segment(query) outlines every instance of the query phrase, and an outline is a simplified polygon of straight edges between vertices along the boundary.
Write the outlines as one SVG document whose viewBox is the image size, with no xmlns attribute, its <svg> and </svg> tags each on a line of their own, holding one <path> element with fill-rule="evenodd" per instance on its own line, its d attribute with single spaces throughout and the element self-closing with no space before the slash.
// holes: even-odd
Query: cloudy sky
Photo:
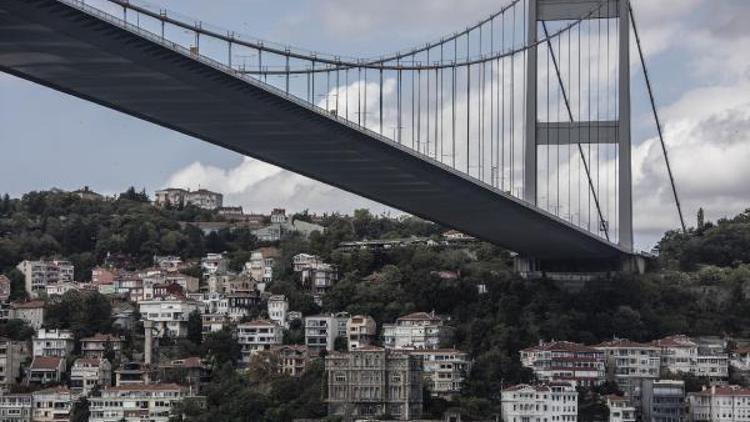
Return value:
<svg viewBox="0 0 750 422">
<path fill-rule="evenodd" d="M 103 193 L 116 193 L 131 185 L 151 191 L 170 185 L 211 188 L 225 192 L 227 203 L 242 205 L 248 210 L 265 211 L 277 206 L 318 211 L 348 211 L 364 205 L 382 212 L 385 208 L 340 191 L 222 149 L 0 73 L 0 191 L 19 196 L 27 191 L 58 187 L 72 190 L 86 184 Z M 743 0 L 633 0 L 647 53 L 675 172 L 689 224 L 693 224 L 696 210 L 702 205 L 712 220 L 749 208 L 750 185 L 750 36 L 745 29 L 750 16 L 750 2 Z M 475 21 L 500 8 L 507 0 L 244 0 L 211 0 L 173 0 L 150 0 L 155 4 L 217 25 L 268 40 L 326 52 L 352 56 L 373 56 L 432 40 Z M 647 250 L 662 232 L 678 224 L 641 74 L 633 55 L 634 184 L 637 246 Z"/>
</svg>

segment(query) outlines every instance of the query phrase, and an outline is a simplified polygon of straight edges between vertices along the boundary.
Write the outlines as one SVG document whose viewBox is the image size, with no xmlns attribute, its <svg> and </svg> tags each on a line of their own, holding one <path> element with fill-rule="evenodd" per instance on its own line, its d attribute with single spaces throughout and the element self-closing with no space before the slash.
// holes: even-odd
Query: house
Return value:
<svg viewBox="0 0 750 422">
<path fill-rule="evenodd" d="M 93 357 L 95 358 L 79 358 L 75 360 L 71 368 L 70 379 L 70 387 L 73 391 L 87 395 L 96 387 L 105 387 L 111 385 L 112 373 L 112 367 L 110 362 L 106 359 L 102 359 Z"/>
<path fill-rule="evenodd" d="M 241 347 L 242 359 L 243 363 L 250 363 L 254 355 L 261 351 L 270 350 L 272 346 L 281 344 L 283 339 L 283 332 L 281 327 L 271 321 L 265 320 L 254 320 L 249 322 L 238 324 L 235 330 L 236 334 L 237 340 Z"/>
<path fill-rule="evenodd" d="M 228 264 L 227 260 L 222 253 L 210 253 L 201 259 L 201 267 L 203 271 L 204 277 L 216 274 L 223 274 L 227 272 Z"/>
<path fill-rule="evenodd" d="M 123 364 L 115 370 L 115 385 L 118 386 L 139 385 L 148 384 L 157 379 L 157 368 L 151 365 L 139 362 L 128 362 Z"/>
<path fill-rule="evenodd" d="M 701 343 L 683 335 L 673 335 L 652 342 L 653 345 L 660 348 L 660 360 L 662 373 L 683 374 L 689 374 L 699 377 L 704 377 L 714 380 L 726 379 L 728 376 L 729 356 L 724 350 L 724 344 L 713 345 L 706 342 Z"/>
<path fill-rule="evenodd" d="M 329 352 L 334 350 L 334 343 L 338 333 L 338 323 L 336 317 L 332 314 L 328 315 L 321 315 L 304 317 L 305 344 L 312 356 L 317 356 L 323 349 Z"/>
<path fill-rule="evenodd" d="M 273 281 L 273 267 L 276 260 L 280 258 L 280 252 L 277 248 L 271 247 L 264 247 L 252 251 L 250 259 L 245 265 L 245 272 L 251 275 L 254 280 L 258 282 L 265 282 L 267 283 Z"/>
<path fill-rule="evenodd" d="M 11 292 L 11 282 L 9 278 L 4 275 L 0 274 L 0 302 L 8 302 Z"/>
<path fill-rule="evenodd" d="M 309 354 L 306 346 L 296 345 L 279 345 L 271 347 L 271 353 L 274 357 L 278 366 L 277 368 L 279 373 L 281 373 L 292 376 L 299 376 L 304 372 L 309 362 Z"/>
<path fill-rule="evenodd" d="M 126 385 L 104 388 L 99 397 L 90 397 L 90 422 L 109 422 L 114 421 L 137 422 L 147 421 L 152 422 L 168 422 L 173 414 L 173 407 L 185 397 L 185 392 L 182 386 L 174 384 L 150 384 L 146 385 Z"/>
<path fill-rule="evenodd" d="M 302 286 L 309 288 L 313 295 L 323 295 L 331 289 L 338 279 L 338 272 L 333 265 L 325 263 L 320 263 L 306 267 L 300 271 Z"/>
<path fill-rule="evenodd" d="M 536 385 L 522 384 L 513 386 L 503 389 L 501 393 L 501 413 L 503 421 L 537 421 L 574 422 L 578 420 L 578 393 L 571 383 L 557 383 Z"/>
<path fill-rule="evenodd" d="M 25 302 L 17 302 L 11 303 L 9 314 L 9 319 L 19 319 L 25 321 L 33 328 L 38 330 L 43 325 L 44 319 L 45 303 L 40 300 L 32 300 Z"/>
<path fill-rule="evenodd" d="M 240 220 L 244 219 L 244 212 L 243 207 L 239 206 L 234 207 L 222 207 L 217 210 L 217 214 L 227 220 Z"/>
<path fill-rule="evenodd" d="M 50 298 L 59 297 L 70 291 L 79 291 L 88 286 L 81 283 L 66 282 L 64 283 L 52 284 L 45 286 L 45 292 L 46 296 Z"/>
<path fill-rule="evenodd" d="M 685 402 L 685 385 L 684 381 L 672 380 L 664 380 L 646 379 L 642 381 L 640 396 L 641 408 L 641 420 L 653 422 L 680 422 L 684 420 Z"/>
<path fill-rule="evenodd" d="M 155 205 L 163 207 L 166 206 L 171 206 L 180 207 L 185 205 L 185 196 L 188 190 L 177 188 L 166 188 L 166 189 L 155 191 Z"/>
<path fill-rule="evenodd" d="M 423 363 L 423 373 L 426 385 L 432 396 L 444 398 L 449 400 L 457 396 L 461 393 L 465 379 L 470 371 L 470 363 L 467 353 L 456 349 L 438 349 L 434 350 L 417 350 L 408 352 L 412 355 L 419 356 Z"/>
<path fill-rule="evenodd" d="M 709 387 L 703 387 L 702 391 L 688 394 L 688 403 L 689 415 L 688 420 L 691 422 L 736 422 L 747 420 L 750 415 L 750 389 L 735 385 L 714 385 Z"/>
<path fill-rule="evenodd" d="M 639 343 L 624 339 L 615 339 L 592 346 L 596 349 L 604 352 L 607 371 L 607 380 L 615 382 L 627 397 L 632 397 L 642 380 L 658 378 L 660 371 L 660 348 L 650 344 Z"/>
<path fill-rule="evenodd" d="M 189 316 L 192 312 L 199 309 L 198 304 L 192 301 L 182 300 L 174 298 L 165 298 L 139 302 L 139 308 L 143 319 L 154 322 L 155 336 L 159 338 L 166 337 L 176 337 L 181 338 L 187 336 L 187 324 Z"/>
<path fill-rule="evenodd" d="M 0 420 L 10 422 L 32 422 L 32 408 L 33 398 L 31 394 L 9 394 L 7 395 L 0 395 Z"/>
<path fill-rule="evenodd" d="M 214 192 L 203 189 L 193 191 L 177 188 L 167 188 L 155 192 L 155 205 L 163 207 L 168 206 L 183 207 L 181 206 L 192 205 L 204 209 L 213 210 L 223 207 L 223 194 Z"/>
<path fill-rule="evenodd" d="M 95 358 L 104 358 L 108 348 L 110 348 L 116 358 L 121 357 L 122 345 L 124 341 L 124 337 L 98 333 L 90 337 L 83 338 L 80 340 L 81 344 L 81 353 L 84 357 Z"/>
<path fill-rule="evenodd" d="M 5 338 L 0 338 L 0 388 L 6 388 L 11 385 L 17 384 L 18 379 L 21 375 L 20 367 L 22 362 L 26 361 L 29 357 L 27 342 L 23 341 L 15 341 Z"/>
<path fill-rule="evenodd" d="M 54 383 L 60 383 L 62 380 L 62 376 L 66 371 L 66 364 L 65 359 L 61 357 L 45 356 L 37 356 L 33 358 L 31 365 L 27 370 L 27 384 L 35 384 L 44 385 Z"/>
<path fill-rule="evenodd" d="M 538 345 L 521 350 L 520 355 L 522 365 L 533 370 L 537 380 L 547 383 L 558 381 L 572 382 L 575 386 L 592 387 L 604 383 L 606 373 L 604 352 L 600 350 L 580 344 L 564 341 L 540 342 Z"/>
<path fill-rule="evenodd" d="M 40 293 L 45 293 L 47 285 L 70 282 L 74 282 L 74 267 L 69 261 L 57 260 L 47 261 L 43 260 L 35 261 L 24 260 L 15 267 L 24 275 L 26 291 L 31 298 L 38 298 Z"/>
<path fill-rule="evenodd" d="M 750 347 L 735 347 L 729 354 L 730 359 L 729 362 L 734 372 L 740 375 L 747 377 L 750 373 Z"/>
<path fill-rule="evenodd" d="M 366 315 L 355 315 L 347 319 L 345 338 L 347 339 L 348 349 L 350 351 L 366 345 L 370 345 L 377 334 L 377 328 L 375 320 L 371 317 Z"/>
<path fill-rule="evenodd" d="M 636 409 L 629 400 L 622 396 L 612 395 L 608 395 L 606 398 L 606 403 L 609 410 L 609 422 L 636 422 Z"/>
<path fill-rule="evenodd" d="M 316 255 L 313 255 L 304 253 L 300 253 L 293 257 L 293 272 L 300 272 L 309 267 L 322 263 L 321 258 Z"/>
<path fill-rule="evenodd" d="M 66 357 L 71 354 L 75 346 L 73 331 L 68 330 L 56 329 L 50 329 L 40 328 L 32 338 L 32 346 L 33 356 L 47 356 Z"/>
<path fill-rule="evenodd" d="M 92 277 L 91 282 L 96 285 L 105 284 L 110 284 L 114 281 L 115 275 L 115 271 L 109 269 L 104 267 L 96 267 L 92 269 Z"/>
<path fill-rule="evenodd" d="M 384 347 L 391 349 L 435 349 L 439 347 L 442 339 L 446 333 L 444 329 L 442 318 L 437 317 L 434 313 L 416 312 L 397 319 L 395 324 L 383 324 Z"/>
<path fill-rule="evenodd" d="M 252 232 L 259 240 L 269 242 L 275 242 L 279 240 L 288 233 L 298 233 L 307 238 L 312 232 L 316 231 L 323 233 L 325 228 L 317 224 L 307 222 L 287 216 L 285 209 L 274 209 L 270 215 L 271 224 L 265 227 Z"/>
<path fill-rule="evenodd" d="M 166 255 L 168 256 L 154 256 L 153 261 L 154 265 L 164 271 L 170 272 L 177 272 L 184 266 L 181 258 L 177 256 Z"/>
<path fill-rule="evenodd" d="M 289 303 L 284 295 L 273 295 L 269 297 L 267 304 L 268 312 L 269 319 L 279 325 L 283 327 L 288 328 L 287 318 L 287 314 L 289 307 Z"/>
<path fill-rule="evenodd" d="M 367 346 L 345 353 L 336 352 L 328 354 L 325 359 L 325 366 L 328 392 L 327 396 L 328 416 L 342 416 L 358 418 L 379 418 L 387 415 L 393 420 L 407 421 L 421 418 L 423 409 L 423 387 L 422 364 L 420 357 L 372 346 Z"/>
<path fill-rule="evenodd" d="M 101 194 L 94 192 L 96 191 L 91 190 L 89 186 L 85 186 L 71 193 L 75 195 L 84 200 L 94 201 L 98 200 L 102 200 L 105 198 Z"/>
<path fill-rule="evenodd" d="M 197 390 L 203 385 L 209 381 L 210 373 L 208 363 L 202 358 L 193 356 L 174 360 L 166 364 L 159 365 L 160 379 L 178 380 L 177 383 L 181 385 L 190 386 Z"/>
<path fill-rule="evenodd" d="M 203 313 L 202 316 L 202 332 L 204 337 L 208 334 L 218 332 L 228 326 L 229 321 L 229 317 L 224 314 L 207 314 Z"/>
<path fill-rule="evenodd" d="M 69 420 L 73 403 L 77 397 L 68 389 L 64 387 L 56 387 L 37 391 L 32 393 L 33 403 L 33 412 L 32 420 L 35 422 L 56 422 Z"/>
</svg>

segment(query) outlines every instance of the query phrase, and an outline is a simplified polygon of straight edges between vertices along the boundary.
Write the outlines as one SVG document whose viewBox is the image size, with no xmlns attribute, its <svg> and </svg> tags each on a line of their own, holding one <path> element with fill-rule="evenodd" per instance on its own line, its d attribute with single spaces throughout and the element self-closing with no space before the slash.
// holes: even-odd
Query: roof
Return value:
<svg viewBox="0 0 750 422">
<path fill-rule="evenodd" d="M 32 395 L 55 394 L 71 394 L 71 392 L 67 387 L 63 386 L 54 386 L 56 387 L 52 387 L 36 391 L 31 393 Z"/>
<path fill-rule="evenodd" d="M 750 396 L 750 388 L 747 388 L 736 385 L 716 385 L 708 388 L 704 387 L 704 390 L 696 393 L 689 393 L 694 395 L 709 396 Z"/>
<path fill-rule="evenodd" d="M 83 341 L 97 341 L 104 342 L 108 341 L 113 342 L 120 342 L 124 341 L 123 337 L 120 337 L 109 334 L 96 333 L 92 336 L 80 339 Z"/>
<path fill-rule="evenodd" d="M 544 343 L 521 350 L 524 352 L 553 351 L 559 351 L 577 353 L 594 353 L 601 352 L 593 347 L 583 345 L 583 344 L 565 341 L 553 341 L 551 342 Z"/>
<path fill-rule="evenodd" d="M 74 365 L 81 364 L 86 364 L 92 366 L 99 366 L 102 362 L 102 360 L 98 358 L 87 358 L 83 357 L 85 358 L 79 358 L 75 360 Z"/>
<path fill-rule="evenodd" d="M 695 347 L 696 343 L 692 341 L 689 337 L 682 335 L 674 335 L 672 336 L 664 337 L 664 338 L 652 341 L 651 344 L 658 347 L 667 348 L 686 348 Z"/>
<path fill-rule="evenodd" d="M 635 342 L 627 339 L 615 339 L 603 342 L 592 347 L 596 348 L 656 348 L 656 346 L 644 343 Z"/>
<path fill-rule="evenodd" d="M 411 354 L 425 355 L 451 353 L 468 355 L 468 352 L 463 351 L 453 348 L 442 348 L 440 349 L 428 349 L 408 350 L 404 350 Z"/>
<path fill-rule="evenodd" d="M 744 354 L 750 353 L 750 346 L 746 346 L 744 347 L 738 347 L 732 350 L 733 353 Z"/>
<path fill-rule="evenodd" d="M 202 368 L 206 367 L 206 363 L 203 359 L 199 357 L 193 356 L 194 357 L 189 357 L 181 359 L 177 359 L 170 362 L 172 366 L 177 366 L 185 368 Z"/>
<path fill-rule="evenodd" d="M 262 254 L 264 258 L 272 257 L 277 258 L 281 256 L 279 249 L 274 247 L 262 247 L 252 251 L 254 252 L 258 252 Z"/>
<path fill-rule="evenodd" d="M 57 370 L 59 367 L 63 359 L 59 357 L 52 357 L 38 356 L 34 358 L 30 367 L 32 369 L 38 369 Z"/>
<path fill-rule="evenodd" d="M 441 319 L 433 314 L 435 313 L 420 312 L 416 312 L 398 318 L 397 321 L 438 321 Z"/>
<path fill-rule="evenodd" d="M 268 320 L 253 320 L 251 321 L 239 324 L 238 323 L 238 327 L 245 326 L 257 325 L 264 326 L 273 326 L 277 325 L 273 322 Z"/>
<path fill-rule="evenodd" d="M 555 386 L 559 386 L 572 387 L 571 383 L 565 382 L 552 382 L 554 383 L 533 385 L 527 384 L 520 384 L 508 387 L 502 390 L 502 392 L 506 392 L 519 391 L 527 389 L 532 389 L 538 392 L 551 392 L 551 387 Z"/>
<path fill-rule="evenodd" d="M 618 395 L 614 394 L 611 394 L 606 396 L 606 398 L 610 401 L 621 401 L 625 402 L 629 400 L 623 396 Z"/>
<path fill-rule="evenodd" d="M 12 307 L 16 309 L 29 309 L 44 308 L 45 304 L 45 302 L 41 300 L 30 300 L 32 301 L 24 302 L 15 302 L 11 304 Z"/>
<path fill-rule="evenodd" d="M 383 351 L 386 350 L 382 347 L 375 346 L 371 345 L 366 345 L 357 348 L 352 351 L 355 352 L 370 352 Z"/>
</svg>

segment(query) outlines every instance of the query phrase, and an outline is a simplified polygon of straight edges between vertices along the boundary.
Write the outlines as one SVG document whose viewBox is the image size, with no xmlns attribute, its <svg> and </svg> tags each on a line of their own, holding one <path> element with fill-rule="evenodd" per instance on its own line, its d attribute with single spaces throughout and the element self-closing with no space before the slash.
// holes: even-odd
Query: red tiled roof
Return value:
<svg viewBox="0 0 750 422">
<path fill-rule="evenodd" d="M 101 360 L 98 358 L 78 358 L 74 363 L 74 365 L 79 363 L 86 364 L 93 366 L 98 366 L 101 364 Z"/>
<path fill-rule="evenodd" d="M 744 347 L 738 347 L 731 351 L 734 353 L 741 354 L 746 354 L 750 353 L 750 346 L 746 346 Z"/>
<path fill-rule="evenodd" d="M 521 350 L 525 352 L 548 351 L 557 351 L 577 353 L 597 353 L 599 351 L 593 347 L 583 345 L 583 344 L 565 341 L 554 341 L 552 342 L 544 343 Z"/>
<path fill-rule="evenodd" d="M 16 309 L 27 309 L 42 308 L 45 306 L 45 302 L 41 300 L 31 300 L 33 301 L 23 302 L 15 302 L 11 304 L 12 307 Z"/>
<path fill-rule="evenodd" d="M 616 339 L 604 342 L 592 347 L 597 348 L 605 348 L 609 347 L 620 348 L 655 348 L 655 346 L 643 343 L 634 342 L 627 339 Z"/>
<path fill-rule="evenodd" d="M 660 339 L 652 341 L 651 344 L 658 347 L 670 348 L 683 347 L 695 347 L 696 345 L 689 337 L 682 335 L 673 335 Z"/>
<path fill-rule="evenodd" d="M 425 312 L 416 312 L 398 318 L 397 321 L 438 321 L 441 319 L 432 314 Z"/>
<path fill-rule="evenodd" d="M 182 387 L 176 384 L 125 384 L 125 385 L 106 387 L 105 386 L 104 391 L 181 391 Z"/>
<path fill-rule="evenodd" d="M 690 393 L 695 395 L 710 396 L 750 396 L 750 388 L 746 388 L 736 385 L 722 386 L 718 385 L 714 387 L 703 388 L 705 390 L 695 393 Z"/>
<path fill-rule="evenodd" d="M 265 320 L 254 320 L 240 324 L 237 326 L 263 325 L 261 326 L 275 326 L 276 324 L 271 321 Z"/>
<path fill-rule="evenodd" d="M 174 360 L 170 363 L 175 366 L 179 366 L 185 368 L 202 368 L 206 367 L 205 361 L 199 357 L 186 357 L 188 358 Z"/>
<path fill-rule="evenodd" d="M 108 341 L 113 342 L 120 342 L 124 341 L 123 337 L 118 337 L 108 334 L 97 333 L 92 336 L 80 339 L 83 341 L 95 341 L 104 342 Z"/>
<path fill-rule="evenodd" d="M 62 358 L 58 357 L 52 357 L 38 356 L 33 359 L 30 369 L 49 369 L 53 370 L 57 369 L 60 365 Z"/>
</svg>

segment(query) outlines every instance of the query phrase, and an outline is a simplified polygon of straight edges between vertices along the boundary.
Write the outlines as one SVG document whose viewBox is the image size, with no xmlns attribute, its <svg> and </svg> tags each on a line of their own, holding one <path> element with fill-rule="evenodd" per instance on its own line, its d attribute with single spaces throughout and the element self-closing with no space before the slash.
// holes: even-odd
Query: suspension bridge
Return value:
<svg viewBox="0 0 750 422">
<path fill-rule="evenodd" d="M 323 54 L 264 41 L 131 0 L 0 0 L 0 70 L 45 86 L 258 159 L 472 235 L 519 253 L 531 269 L 542 267 L 576 271 L 620 268 L 633 259 L 633 231 L 630 121 L 630 38 L 634 15 L 627 0 L 510 0 L 504 8 L 471 26 L 424 45 L 376 57 L 349 57 Z"/>
</svg>

